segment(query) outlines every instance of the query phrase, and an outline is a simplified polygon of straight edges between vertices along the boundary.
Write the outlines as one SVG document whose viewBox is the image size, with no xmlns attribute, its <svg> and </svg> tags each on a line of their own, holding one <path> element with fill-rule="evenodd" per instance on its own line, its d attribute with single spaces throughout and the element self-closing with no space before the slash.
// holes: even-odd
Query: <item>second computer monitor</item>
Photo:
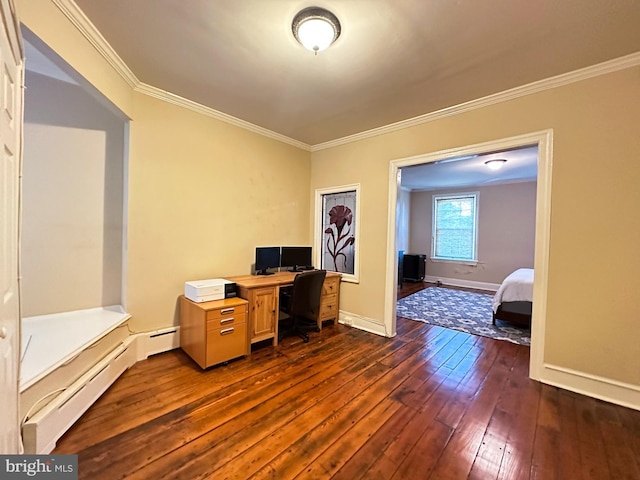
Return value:
<svg viewBox="0 0 640 480">
<path fill-rule="evenodd" d="M 292 271 L 299 271 L 313 268 L 312 251 L 312 247 L 298 246 L 283 246 L 281 249 L 281 256 L 280 263 L 281 267 L 290 269 Z"/>
</svg>

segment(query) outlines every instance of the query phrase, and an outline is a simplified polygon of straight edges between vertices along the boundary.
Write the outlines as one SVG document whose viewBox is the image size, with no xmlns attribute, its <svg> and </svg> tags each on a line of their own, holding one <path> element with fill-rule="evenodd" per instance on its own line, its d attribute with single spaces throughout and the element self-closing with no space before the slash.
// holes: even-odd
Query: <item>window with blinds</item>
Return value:
<svg viewBox="0 0 640 480">
<path fill-rule="evenodd" d="M 478 192 L 452 195 L 433 195 L 432 258 L 437 260 L 477 262 L 477 212 Z"/>
</svg>

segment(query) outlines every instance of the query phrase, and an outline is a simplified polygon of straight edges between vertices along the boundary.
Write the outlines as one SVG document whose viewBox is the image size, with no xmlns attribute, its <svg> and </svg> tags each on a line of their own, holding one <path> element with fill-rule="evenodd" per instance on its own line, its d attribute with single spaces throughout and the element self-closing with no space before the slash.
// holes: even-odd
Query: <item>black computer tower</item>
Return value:
<svg viewBox="0 0 640 480">
<path fill-rule="evenodd" d="M 403 259 L 403 277 L 405 281 L 419 282 L 424 280 L 425 273 L 426 255 L 422 254 L 404 254 Z"/>
</svg>

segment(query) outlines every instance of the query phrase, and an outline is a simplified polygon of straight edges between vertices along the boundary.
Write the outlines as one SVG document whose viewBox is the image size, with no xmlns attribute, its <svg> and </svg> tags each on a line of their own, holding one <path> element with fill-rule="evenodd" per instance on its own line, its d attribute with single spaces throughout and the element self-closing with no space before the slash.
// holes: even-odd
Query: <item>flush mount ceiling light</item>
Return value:
<svg viewBox="0 0 640 480">
<path fill-rule="evenodd" d="M 339 37 L 341 29 L 340 24 L 336 16 L 327 10 L 317 7 L 309 7 L 300 11 L 294 18 L 292 24 L 292 30 L 295 37 L 303 46 L 317 55 L 318 52 L 326 49 Z"/>
<path fill-rule="evenodd" d="M 484 164 L 490 169 L 495 171 L 501 169 L 507 161 L 506 159 L 502 159 L 498 158 L 500 159 L 493 159 L 485 161 Z"/>
</svg>

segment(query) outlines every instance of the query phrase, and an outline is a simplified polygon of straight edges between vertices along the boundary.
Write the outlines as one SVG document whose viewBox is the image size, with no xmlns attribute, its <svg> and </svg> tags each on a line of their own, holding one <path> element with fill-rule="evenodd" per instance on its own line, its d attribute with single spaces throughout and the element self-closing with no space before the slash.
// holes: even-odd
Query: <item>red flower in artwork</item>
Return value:
<svg viewBox="0 0 640 480">
<path fill-rule="evenodd" d="M 331 224 L 335 224 L 340 234 L 345 224 L 351 225 L 353 220 L 353 216 L 351 210 L 347 207 L 343 205 L 337 205 L 332 208 L 329 213 L 330 221 Z"/>
<path fill-rule="evenodd" d="M 326 244 L 328 252 L 332 256 L 335 270 L 341 271 L 338 266 L 338 258 L 343 257 L 343 271 L 346 270 L 346 264 L 347 258 L 343 250 L 349 246 L 354 244 L 355 239 L 351 232 L 351 226 L 353 222 L 353 215 L 351 209 L 343 205 L 335 205 L 329 212 L 329 221 L 332 226 L 326 229 L 324 233 L 327 234 Z"/>
</svg>

